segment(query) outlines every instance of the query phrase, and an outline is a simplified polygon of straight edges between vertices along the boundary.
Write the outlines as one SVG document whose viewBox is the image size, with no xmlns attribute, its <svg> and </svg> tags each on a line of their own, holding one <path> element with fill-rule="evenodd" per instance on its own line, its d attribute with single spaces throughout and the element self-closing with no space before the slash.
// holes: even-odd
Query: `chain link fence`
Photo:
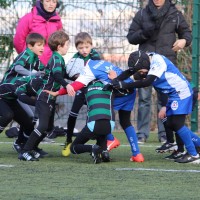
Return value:
<svg viewBox="0 0 200 200">
<path fill-rule="evenodd" d="M 57 9 L 61 17 L 65 31 L 69 34 L 71 42 L 69 50 L 66 56 L 64 57 L 66 62 L 71 58 L 76 51 L 74 44 L 74 37 L 78 32 L 83 31 L 87 32 L 93 37 L 93 44 L 96 49 L 101 55 L 103 59 L 110 61 L 122 68 L 126 68 L 128 55 L 133 51 L 137 49 L 137 46 L 131 45 L 127 41 L 126 36 L 133 17 L 140 7 L 145 5 L 146 1 L 132 0 L 133 1 L 123 0 L 120 1 L 116 0 L 111 1 L 97 0 L 88 1 L 82 0 L 65 0 L 59 1 L 61 6 Z M 12 62 L 17 53 L 14 50 L 12 41 L 18 19 L 31 10 L 34 1 L 24 0 L 14 0 L 10 1 L 2 0 L 0 3 L 0 79 L 1 79 L 6 69 Z M 73 97 L 62 96 L 57 98 L 57 106 L 55 120 L 56 125 L 65 127 L 69 112 L 73 101 Z M 189 47 L 186 51 L 182 51 L 179 57 L 179 65 L 188 76 L 190 76 L 191 68 L 191 50 Z M 184 13 L 189 24 L 191 25 L 192 21 L 192 0 L 187 1 L 178 1 L 177 5 Z M 152 111 L 151 130 L 155 130 L 157 128 L 156 121 L 157 116 L 156 105 L 156 95 L 155 91 L 152 95 Z M 77 126 L 78 130 L 84 126 L 86 118 L 86 105 L 81 110 L 78 117 Z M 137 100 L 136 103 L 135 108 L 132 114 L 132 123 L 136 126 L 137 106 Z M 117 122 L 116 131 L 121 129 Z"/>
</svg>

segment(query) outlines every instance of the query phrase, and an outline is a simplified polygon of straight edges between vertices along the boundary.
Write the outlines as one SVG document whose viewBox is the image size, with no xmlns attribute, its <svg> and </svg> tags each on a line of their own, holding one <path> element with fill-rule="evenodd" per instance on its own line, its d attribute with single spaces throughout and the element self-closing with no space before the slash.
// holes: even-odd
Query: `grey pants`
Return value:
<svg viewBox="0 0 200 200">
<path fill-rule="evenodd" d="M 152 86 L 148 86 L 150 87 L 143 88 L 139 88 L 138 91 L 139 98 L 138 99 L 138 112 L 137 121 L 138 137 L 144 137 L 148 138 L 149 136 L 150 131 L 151 113 L 151 107 L 152 99 L 151 101 L 152 91 Z M 157 119 L 158 133 L 158 139 L 162 138 L 161 137 L 166 135 L 166 134 L 162 121 L 159 119 Z M 158 112 L 162 106 L 161 105 L 160 98 L 159 98 L 161 94 L 159 93 L 157 93 L 158 100 L 157 102 L 157 106 Z"/>
</svg>

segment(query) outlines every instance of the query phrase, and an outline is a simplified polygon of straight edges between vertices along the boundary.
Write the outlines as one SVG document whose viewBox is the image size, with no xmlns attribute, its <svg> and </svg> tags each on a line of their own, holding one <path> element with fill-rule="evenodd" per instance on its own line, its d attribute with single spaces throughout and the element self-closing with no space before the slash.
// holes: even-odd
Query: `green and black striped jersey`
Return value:
<svg viewBox="0 0 200 200">
<path fill-rule="evenodd" d="M 61 85 L 65 88 L 68 83 L 64 80 L 66 77 L 66 69 L 65 62 L 63 58 L 59 53 L 55 51 L 49 61 L 45 69 L 45 74 L 43 77 L 43 82 L 44 86 L 39 92 L 37 100 L 40 100 L 48 103 L 50 101 L 55 101 L 56 97 L 53 96 L 43 91 L 44 90 L 58 91 L 60 89 Z"/>
<path fill-rule="evenodd" d="M 14 83 L 15 81 L 15 80 L 23 76 L 23 75 L 15 71 L 15 66 L 21 66 L 27 70 L 29 70 L 31 73 L 34 68 L 36 71 L 40 70 L 40 71 L 44 70 L 44 66 L 39 60 L 38 56 L 34 53 L 28 48 L 27 48 L 15 58 L 13 63 L 8 69 L 5 73 L 5 74 L 2 81 L 4 83 L 9 83 L 7 82 Z"/>
<path fill-rule="evenodd" d="M 113 101 L 113 92 L 109 90 L 104 91 L 103 89 L 104 85 L 101 81 L 93 81 L 88 85 L 86 95 L 86 100 L 88 108 L 88 117 L 87 122 L 95 121 L 98 120 L 103 119 L 107 119 L 111 121 L 115 121 L 114 118 Z"/>
<path fill-rule="evenodd" d="M 10 83 L 1 83 L 0 86 L 0 98 L 4 99 L 15 100 L 19 98 L 21 100 L 22 98 L 22 102 L 26 103 L 30 105 L 30 101 L 32 106 L 32 101 L 28 99 L 28 102 L 24 102 L 23 99 L 27 100 L 26 96 L 32 97 L 37 95 L 37 92 L 42 85 L 43 82 L 41 78 L 37 77 L 38 78 L 34 78 L 29 76 L 25 76 L 18 79 L 14 82 Z"/>
</svg>

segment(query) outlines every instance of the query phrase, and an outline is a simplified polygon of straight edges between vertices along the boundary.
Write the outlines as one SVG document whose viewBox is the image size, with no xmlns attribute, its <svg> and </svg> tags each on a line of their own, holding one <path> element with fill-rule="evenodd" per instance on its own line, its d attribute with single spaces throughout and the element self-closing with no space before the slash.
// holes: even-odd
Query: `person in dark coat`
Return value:
<svg viewBox="0 0 200 200">
<path fill-rule="evenodd" d="M 191 31 L 184 17 L 180 11 L 176 7 L 174 3 L 170 0 L 150 0 L 145 8 L 138 11 L 134 17 L 130 26 L 127 36 L 129 43 L 135 45 L 139 45 L 139 50 L 146 52 L 155 52 L 162 55 L 166 56 L 170 60 L 176 65 L 177 57 L 177 52 L 187 46 L 191 45 L 192 38 Z M 151 105 L 151 100 L 152 86 L 144 88 L 139 88 L 138 91 L 139 98 L 138 103 L 138 119 L 137 117 L 138 141 L 144 144 L 149 136 L 150 129 Z M 168 139 L 168 133 L 167 136 L 162 121 L 158 119 L 158 137 L 159 141 L 163 143 L 167 141 L 171 140 L 170 143 L 173 143 L 173 134 L 171 131 L 170 135 L 171 139 Z M 160 102 L 160 95 L 161 94 L 157 93 L 158 99 L 158 112 L 161 107 Z M 183 144 L 179 151 L 183 151 Z"/>
</svg>

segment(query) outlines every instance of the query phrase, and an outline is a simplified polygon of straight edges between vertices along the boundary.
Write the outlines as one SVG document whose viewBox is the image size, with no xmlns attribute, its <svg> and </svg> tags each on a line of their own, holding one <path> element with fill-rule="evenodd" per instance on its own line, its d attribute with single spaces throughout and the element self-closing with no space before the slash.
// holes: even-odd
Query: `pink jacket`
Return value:
<svg viewBox="0 0 200 200">
<path fill-rule="evenodd" d="M 46 44 L 42 56 L 39 57 L 41 61 L 44 65 L 46 65 L 52 54 L 52 53 L 47 43 L 49 36 L 54 32 L 63 28 L 60 16 L 57 14 L 58 15 L 52 17 L 47 21 L 42 17 L 39 15 L 37 15 L 37 10 L 34 6 L 30 13 L 27 14 L 20 19 L 16 28 L 16 33 L 14 37 L 14 46 L 17 52 L 17 53 L 21 53 L 26 47 L 26 36 L 30 33 L 36 32 L 41 34 L 42 35 L 43 35 L 46 40 Z"/>
</svg>

